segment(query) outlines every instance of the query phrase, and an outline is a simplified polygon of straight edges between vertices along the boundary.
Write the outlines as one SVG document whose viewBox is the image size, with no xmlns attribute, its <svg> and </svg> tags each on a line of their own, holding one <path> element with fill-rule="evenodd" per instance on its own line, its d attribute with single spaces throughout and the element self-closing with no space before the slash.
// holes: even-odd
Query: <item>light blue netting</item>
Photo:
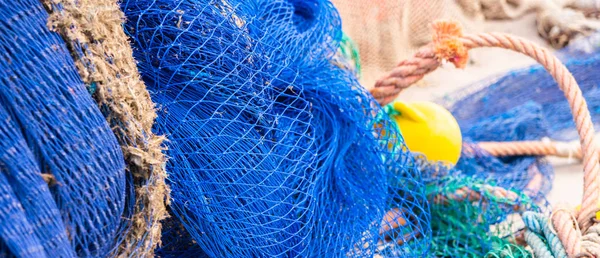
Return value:
<svg viewBox="0 0 600 258">
<path fill-rule="evenodd" d="M 541 140 L 545 138 L 562 141 L 576 140 L 578 138 L 570 109 L 566 98 L 552 77 L 539 64 L 529 67 L 512 71 L 504 75 L 492 77 L 446 97 L 442 102 L 449 108 L 459 123 L 465 142 L 498 141 Z M 577 80 L 587 101 L 595 126 L 600 122 L 600 74 L 596 72 L 600 66 L 600 38 L 599 34 L 573 42 L 572 46 L 558 52 L 557 54 Z M 542 158 L 530 157 L 518 157 L 497 159 L 491 157 L 472 160 L 472 154 L 463 156 L 457 167 L 464 171 L 471 171 L 471 175 L 476 176 L 486 171 L 494 173 L 502 185 L 511 186 L 519 185 L 518 188 L 523 189 L 533 174 L 523 172 L 532 165 L 538 163 L 539 172 L 544 175 L 545 182 L 539 190 L 540 194 L 545 195 L 551 188 L 552 170 Z M 475 156 L 487 156 L 475 149 Z"/>
</svg>

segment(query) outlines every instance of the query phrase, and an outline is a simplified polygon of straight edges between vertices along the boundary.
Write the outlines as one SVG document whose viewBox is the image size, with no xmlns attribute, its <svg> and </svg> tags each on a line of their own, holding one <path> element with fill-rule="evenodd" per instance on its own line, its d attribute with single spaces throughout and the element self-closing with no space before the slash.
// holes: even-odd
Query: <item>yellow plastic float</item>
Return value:
<svg viewBox="0 0 600 258">
<path fill-rule="evenodd" d="M 410 151 L 424 154 L 429 161 L 435 161 L 455 165 L 460 157 L 462 144 L 462 135 L 458 124 L 456 120 L 449 111 L 441 106 L 431 102 L 411 102 L 409 103 L 397 101 L 390 104 L 395 112 L 389 115 L 398 125 L 406 143 Z"/>
</svg>

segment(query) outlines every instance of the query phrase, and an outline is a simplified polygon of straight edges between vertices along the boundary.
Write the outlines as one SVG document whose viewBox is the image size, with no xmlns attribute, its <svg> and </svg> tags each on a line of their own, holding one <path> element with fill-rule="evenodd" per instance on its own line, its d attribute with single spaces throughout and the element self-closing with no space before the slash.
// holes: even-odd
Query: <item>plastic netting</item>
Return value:
<svg viewBox="0 0 600 258">
<path fill-rule="evenodd" d="M 417 155 L 417 160 L 427 186 L 426 195 L 430 204 L 432 236 L 431 254 L 437 257 L 483 257 L 497 251 L 498 253 L 509 252 L 528 255 L 529 253 L 519 241 L 519 235 L 523 229 L 522 223 L 519 218 L 520 214 L 525 211 L 531 211 L 544 212 L 547 204 L 538 189 L 532 189 L 530 182 L 537 180 L 537 185 L 550 183 L 529 175 L 529 173 L 537 173 L 539 177 L 552 175 L 552 167 L 543 160 L 536 164 L 532 164 L 530 168 L 517 171 L 508 171 L 504 174 L 492 166 L 487 170 L 475 171 L 482 168 L 476 163 L 487 161 L 495 158 L 482 154 L 482 156 L 461 158 L 461 162 L 472 161 L 472 168 L 467 166 L 450 168 L 440 164 L 430 163 L 423 157 Z M 518 171 L 526 175 L 520 176 L 514 176 Z M 539 173 L 540 168 L 547 174 Z"/>
<path fill-rule="evenodd" d="M 301 1 L 260 0 L 248 1 L 214 1 L 132 0 L 122 2 L 121 6 L 127 18 L 125 28 L 131 36 L 139 69 L 153 99 L 161 107 L 155 130 L 168 137 L 168 178 L 171 189 L 172 211 L 197 245 L 208 255 L 214 257 L 261 257 L 284 256 L 323 257 L 390 255 L 415 257 L 427 252 L 430 232 L 428 208 L 421 179 L 392 124 L 380 114 L 380 109 L 351 72 L 341 68 L 334 61 L 342 36 L 339 17 L 330 2 L 321 0 Z M 174 238 L 162 239 L 166 247 L 158 252 L 166 256 L 182 256 L 181 249 L 167 247 L 186 246 L 184 234 L 175 229 L 166 229 Z"/>
<path fill-rule="evenodd" d="M 122 152 L 112 131 L 84 86 L 67 49 L 59 36 L 46 28 L 48 16 L 42 4 L 36 0 L 0 1 L 0 97 L 0 144 L 1 148 L 0 167 L 1 202 L 0 219 L 0 256 L 43 257 L 104 256 L 114 247 L 116 236 L 121 232 L 121 217 L 125 202 L 125 170 Z"/>
<path fill-rule="evenodd" d="M 432 253 L 443 257 L 532 257 L 531 249 L 525 248 L 525 237 L 535 236 L 549 246 L 549 242 L 539 229 L 528 227 L 530 231 L 525 231 L 521 216 L 525 210 L 546 213 L 549 207 L 544 197 L 552 189 L 553 169 L 544 157 L 526 157 L 494 158 L 474 144 L 479 141 L 508 141 L 552 139 L 557 140 L 575 140 L 577 136 L 568 103 L 551 76 L 539 65 L 512 71 L 504 75 L 485 80 L 443 100 L 460 124 L 466 144 L 459 162 L 455 168 L 449 169 L 423 161 L 421 166 L 431 207 Z M 600 66 L 600 61 L 597 49 L 600 45 L 599 36 L 595 35 L 577 42 L 558 53 L 578 81 L 590 108 L 594 122 L 598 123 L 600 108 L 598 104 L 598 85 L 600 81 L 596 71 Z M 451 197 L 440 198 L 440 194 Z"/>
<path fill-rule="evenodd" d="M 541 140 L 544 136 L 554 140 L 572 140 L 577 138 L 573 120 L 567 101 L 551 76 L 539 64 L 527 68 L 515 70 L 503 76 L 486 80 L 486 87 L 481 88 L 482 84 L 471 86 L 466 91 L 449 96 L 445 99 L 462 128 L 466 128 L 466 131 L 474 132 L 483 127 L 494 127 L 498 120 L 511 119 L 515 135 L 523 135 L 519 138 Z M 578 82 L 587 101 L 594 123 L 598 126 L 598 115 L 600 111 L 600 105 L 598 101 L 598 84 L 600 76 L 597 72 L 600 54 L 596 49 L 600 46 L 597 35 L 577 41 L 570 47 L 560 51 L 558 55 Z M 490 140 L 500 140 L 492 133 L 487 135 L 483 134 L 472 133 L 470 137 L 473 141 Z M 496 127 L 497 132 L 501 131 L 503 127 Z M 523 115 L 511 115 L 517 113 Z"/>
<path fill-rule="evenodd" d="M 261 257 L 284 256 L 317 257 L 421 257 L 431 255 L 441 257 L 532 257 L 523 240 L 531 235 L 544 239 L 547 229 L 539 227 L 543 217 L 523 211 L 546 212 L 545 196 L 552 187 L 553 167 L 542 157 L 494 158 L 476 146 L 477 141 L 537 140 L 546 137 L 556 140 L 571 140 L 577 138 L 566 100 L 551 77 L 538 65 L 485 81 L 444 100 L 458 120 L 466 142 L 459 163 L 453 168 L 427 162 L 425 157 L 408 152 L 395 125 L 356 80 L 361 66 L 350 39 L 342 35 L 338 13 L 327 0 L 131 0 L 120 3 L 127 18 L 124 28 L 131 38 L 140 72 L 160 110 L 153 130 L 168 137 L 168 183 L 172 189 L 170 212 L 172 216 L 164 222 L 161 247 L 155 253 L 161 257 Z M 132 205 L 148 209 L 134 199 L 133 179 L 126 178 L 123 151 L 77 72 L 72 57 L 80 58 L 91 51 L 88 44 L 75 40 L 66 46 L 58 35 L 49 31 L 47 9 L 37 0 L 0 1 L 0 120 L 5 122 L 0 126 L 0 195 L 0 256 L 66 257 L 79 256 L 103 257 L 116 254 L 131 227 Z M 595 35 L 559 53 L 580 84 L 596 123 L 600 112 L 598 97 L 599 36 Z M 91 93 L 97 92 L 96 83 L 87 85 Z M 85 64 L 80 69 L 96 70 L 93 64 Z M 154 232 L 156 221 L 144 223 Z M 106 55 L 107 63 L 118 62 Z M 521 218 L 530 230 L 525 232 Z"/>
<path fill-rule="evenodd" d="M 123 30 L 122 23 L 124 16 L 116 0 L 53 0 L 43 1 L 50 16 L 46 25 L 62 37 L 71 53 L 80 76 L 111 127 L 121 147 L 126 164 L 127 194 L 125 209 L 120 218 L 125 232 L 118 235 L 118 243 L 109 256 L 119 255 L 125 257 L 132 255 L 143 257 L 152 255 L 161 238 L 161 221 L 168 215 L 166 207 L 169 200 L 169 191 L 165 182 L 166 172 L 164 168 L 166 162 L 162 144 L 164 137 L 152 133 L 152 128 L 156 117 L 155 106 L 138 72 L 136 63 L 133 57 L 129 39 Z"/>
</svg>

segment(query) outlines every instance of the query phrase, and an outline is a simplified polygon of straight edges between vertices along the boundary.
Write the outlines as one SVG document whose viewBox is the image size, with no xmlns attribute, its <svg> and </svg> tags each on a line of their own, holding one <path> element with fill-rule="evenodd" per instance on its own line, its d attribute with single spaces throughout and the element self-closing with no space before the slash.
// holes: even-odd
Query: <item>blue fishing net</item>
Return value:
<svg viewBox="0 0 600 258">
<path fill-rule="evenodd" d="M 576 140 L 578 137 L 568 103 L 565 96 L 549 73 L 538 64 L 527 68 L 514 70 L 504 75 L 487 79 L 460 92 L 451 95 L 446 98 L 445 102 L 459 123 L 465 140 L 470 142 L 491 141 L 541 140 L 545 138 L 562 141 Z M 598 85 L 600 81 L 600 76 L 596 71 L 600 65 L 600 42 L 597 35 L 574 42 L 571 46 L 557 53 L 578 82 L 588 103 L 593 122 L 597 127 L 600 120 L 600 109 Z M 497 167 L 491 171 L 505 171 L 498 174 L 500 180 L 509 181 L 513 183 L 522 181 L 522 174 L 509 172 L 511 167 L 513 172 L 519 172 L 537 162 L 543 162 L 543 159 L 534 157 L 517 157 L 513 158 L 494 159 L 480 163 L 484 169 L 489 171 L 491 166 Z M 466 171 L 474 167 L 468 159 L 463 159 L 458 167 Z M 550 179 L 552 172 L 548 166 L 543 166 L 540 172 Z M 547 186 L 540 190 L 543 195 L 551 189 Z M 474 169 L 473 174 L 480 173 L 481 169 Z M 501 169 L 502 165 L 507 165 L 509 170 Z"/>
<path fill-rule="evenodd" d="M 503 75 L 490 78 L 449 96 L 442 101 L 455 116 L 461 128 L 465 142 L 461 158 L 454 168 L 428 163 L 424 157 L 420 158 L 423 177 L 427 187 L 426 194 L 431 204 L 432 254 L 444 257 L 533 257 L 524 247 L 522 236 L 524 225 L 519 222 L 519 215 L 526 210 L 545 213 L 549 210 L 545 196 L 552 189 L 553 168 L 544 157 L 515 157 L 499 158 L 491 156 L 475 144 L 480 141 L 511 141 L 552 139 L 557 140 L 572 140 L 577 139 L 574 123 L 565 97 L 552 77 L 539 64 L 527 68 L 515 70 Z M 595 124 L 599 122 L 598 85 L 600 81 L 596 71 L 600 66 L 599 36 L 595 35 L 577 42 L 558 53 L 579 83 L 590 108 Z M 488 190 L 498 187 L 514 193 L 512 198 L 498 198 Z"/>
<path fill-rule="evenodd" d="M 501 76 L 497 76 L 487 79 L 483 82 L 469 87 L 464 91 L 447 96 L 445 102 L 466 132 L 474 132 L 483 127 L 490 127 L 490 134 L 480 133 L 472 133 L 468 134 L 469 139 L 477 141 L 525 139 L 536 140 L 546 137 L 555 140 L 570 140 L 577 139 L 574 122 L 566 98 L 549 73 L 539 65 L 515 70 Z M 600 107 L 598 100 L 598 84 L 600 80 L 600 74 L 596 73 L 600 57 L 600 42 L 598 34 L 575 42 L 571 46 L 558 52 L 557 56 L 562 60 L 578 82 L 586 100 L 591 113 L 593 122 L 597 126 L 599 121 Z M 491 128 L 495 124 L 509 121 L 513 124 L 511 136 L 507 137 L 502 127 Z"/>
<path fill-rule="evenodd" d="M 113 248 L 116 236 L 120 235 L 120 226 L 125 200 L 125 168 L 121 150 L 112 131 L 82 83 L 67 49 L 59 36 L 47 28 L 47 12 L 38 0 L 0 1 L 0 97 L 0 154 L 0 196 L 0 256 L 41 257 L 105 256 Z M 48 180 L 44 182 L 42 175 Z"/>
<path fill-rule="evenodd" d="M 545 195 L 551 190 L 553 174 L 551 165 L 542 157 L 495 158 L 476 146 L 479 141 L 538 140 L 545 137 L 557 140 L 575 140 L 574 126 L 566 100 L 551 77 L 538 65 L 484 81 L 444 100 L 459 122 L 466 142 L 459 163 L 453 168 L 429 162 L 423 156 L 408 152 L 396 127 L 357 81 L 358 65 L 339 57 L 348 54 L 336 9 L 326 0 L 131 0 L 120 3 L 127 18 L 124 28 L 131 38 L 139 69 L 159 110 L 155 133 L 167 135 L 171 217 L 163 223 L 162 245 L 155 253 L 161 257 L 260 257 L 283 256 L 322 257 L 421 257 L 429 255 L 444 257 L 530 257 L 517 238 L 523 227 L 511 223 L 511 216 L 527 211 L 546 211 Z M 126 178 L 124 161 L 117 139 L 85 88 L 60 37 L 47 29 L 47 12 L 37 0 L 21 0 L 0 4 L 0 120 L 0 171 L 0 206 L 0 256 L 87 256 L 100 257 L 114 254 L 131 222 L 132 205 L 136 202 L 131 178 Z M 600 110 L 597 93 L 598 38 L 597 34 L 558 53 L 580 83 L 596 124 Z M 69 42 L 74 58 L 89 50 L 82 42 Z M 94 94 L 94 84 L 86 86 Z"/>
<path fill-rule="evenodd" d="M 125 28 L 131 37 L 139 69 L 155 103 L 160 106 L 155 131 L 168 137 L 168 178 L 171 189 L 171 208 L 176 220 L 166 226 L 163 236 L 163 248 L 156 253 L 166 256 L 184 256 L 186 249 L 194 255 L 206 254 L 212 257 L 254 257 L 297 256 L 310 257 L 371 256 L 375 255 L 419 257 L 428 251 L 430 233 L 428 208 L 421 179 L 411 156 L 407 153 L 393 124 L 381 114 L 379 106 L 359 84 L 351 71 L 345 70 L 335 57 L 341 40 L 340 19 L 329 1 L 237 0 L 130 0 L 120 3 L 127 18 Z"/>
</svg>

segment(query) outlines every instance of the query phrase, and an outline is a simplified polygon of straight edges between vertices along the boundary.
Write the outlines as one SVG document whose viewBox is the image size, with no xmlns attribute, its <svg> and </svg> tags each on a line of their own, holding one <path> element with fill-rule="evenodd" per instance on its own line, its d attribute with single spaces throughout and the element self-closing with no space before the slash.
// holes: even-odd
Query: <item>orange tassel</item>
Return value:
<svg viewBox="0 0 600 258">
<path fill-rule="evenodd" d="M 468 61 L 468 50 L 460 40 L 463 35 L 462 29 L 458 23 L 454 21 L 436 21 L 431 25 L 434 31 L 433 36 L 434 50 L 438 58 L 442 60 L 446 60 L 454 64 L 458 68 L 465 68 Z"/>
</svg>

